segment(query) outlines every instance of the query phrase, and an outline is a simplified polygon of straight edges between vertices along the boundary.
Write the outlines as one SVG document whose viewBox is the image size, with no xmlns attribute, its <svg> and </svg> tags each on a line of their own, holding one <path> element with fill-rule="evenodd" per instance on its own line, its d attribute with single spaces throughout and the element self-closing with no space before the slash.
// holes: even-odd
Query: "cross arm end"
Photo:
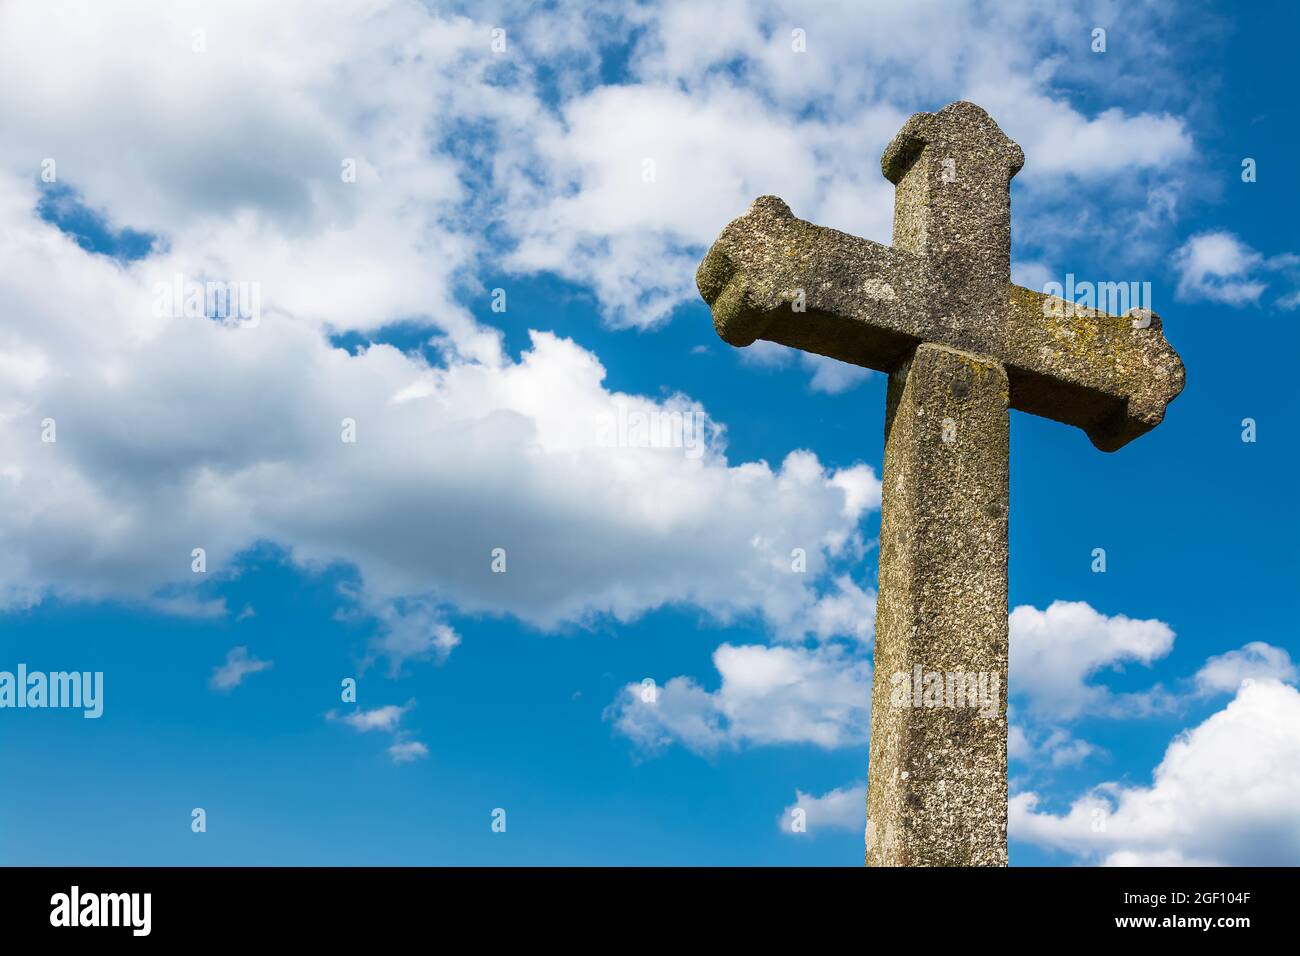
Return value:
<svg viewBox="0 0 1300 956">
<path fill-rule="evenodd" d="M 780 198 L 764 195 L 724 229 L 699 266 L 695 280 L 703 298 L 711 305 L 715 330 L 729 344 L 744 348 L 760 338 L 869 368 L 888 370 L 894 367 L 910 347 L 925 336 L 924 260 L 909 253 L 798 219 Z"/>
<path fill-rule="evenodd" d="M 1185 369 L 1180 357 L 1165 338 L 1161 316 L 1148 309 L 1129 309 L 1120 317 L 1012 284 L 1009 290 L 1009 315 L 1007 357 L 1013 407 L 1083 428 L 1096 448 L 1113 452 L 1161 423 L 1168 405 L 1181 393 L 1185 383 Z"/>
<path fill-rule="evenodd" d="M 724 342 L 739 347 L 748 346 L 761 337 L 771 318 L 771 313 L 780 303 L 780 298 L 761 281 L 751 281 L 751 273 L 757 273 L 755 266 L 763 261 L 770 236 L 780 231 L 794 216 L 786 203 L 777 196 L 762 196 L 755 200 L 745 214 L 730 223 L 710 249 L 697 269 L 696 283 L 701 296 L 712 308 L 715 329 Z"/>
</svg>

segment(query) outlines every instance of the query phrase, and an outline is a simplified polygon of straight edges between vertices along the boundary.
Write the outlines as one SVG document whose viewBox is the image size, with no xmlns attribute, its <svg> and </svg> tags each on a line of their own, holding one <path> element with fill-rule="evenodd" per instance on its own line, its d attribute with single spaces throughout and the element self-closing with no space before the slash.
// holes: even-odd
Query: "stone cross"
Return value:
<svg viewBox="0 0 1300 956">
<path fill-rule="evenodd" d="M 723 341 L 742 347 L 763 339 L 888 373 L 866 839 L 867 865 L 1006 865 L 1007 747 L 1009 408 L 1079 426 L 1102 451 L 1114 451 L 1157 425 L 1185 382 L 1183 364 L 1164 338 L 1160 318 L 1148 310 L 1131 309 L 1121 318 L 1010 283 L 1010 180 L 1024 164 L 1023 152 L 979 106 L 958 101 L 935 113 L 915 113 L 881 156 L 882 172 L 896 187 L 892 247 L 799 220 L 781 199 L 765 195 L 725 228 L 697 270 L 697 284 Z M 991 707 L 978 698 L 991 688 L 996 697 Z"/>
</svg>

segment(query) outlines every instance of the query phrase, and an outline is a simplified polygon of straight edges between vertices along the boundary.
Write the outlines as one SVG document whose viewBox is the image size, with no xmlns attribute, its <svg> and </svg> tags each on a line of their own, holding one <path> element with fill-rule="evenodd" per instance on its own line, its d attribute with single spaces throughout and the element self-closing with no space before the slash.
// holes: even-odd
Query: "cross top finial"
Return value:
<svg viewBox="0 0 1300 956">
<path fill-rule="evenodd" d="M 896 135 L 881 156 L 882 173 L 897 185 L 912 163 L 926 147 L 933 147 L 955 161 L 982 155 L 994 161 L 989 164 L 996 167 L 998 160 L 1005 161 L 1007 182 L 1024 166 L 1024 154 L 1021 148 L 1004 133 L 988 113 L 976 104 L 965 101 L 955 101 L 936 113 L 920 112 L 913 114 Z"/>
<path fill-rule="evenodd" d="M 953 345 L 976 348 L 967 319 L 972 310 L 985 316 L 1000 313 L 1010 275 L 1010 180 L 1024 164 L 1024 153 L 983 109 L 972 103 L 958 100 L 935 113 L 919 112 L 908 120 L 881 156 L 882 173 L 896 186 L 893 246 L 925 255 L 936 269 L 935 299 Z"/>
</svg>

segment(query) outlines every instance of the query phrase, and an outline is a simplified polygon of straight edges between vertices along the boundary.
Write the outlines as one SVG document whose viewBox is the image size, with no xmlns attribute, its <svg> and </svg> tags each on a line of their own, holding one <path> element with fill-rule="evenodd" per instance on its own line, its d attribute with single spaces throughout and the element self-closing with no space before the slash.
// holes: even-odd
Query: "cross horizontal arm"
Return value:
<svg viewBox="0 0 1300 956">
<path fill-rule="evenodd" d="M 1186 378 L 1183 363 L 1163 335 L 1161 318 L 1148 310 L 1132 310 L 1122 318 L 1068 301 L 1011 284 L 1006 342 L 1000 358 L 1007 367 L 1012 408 L 1080 427 L 1099 450 L 1114 451 L 1162 422 L 1166 406 L 1181 392 Z"/>
<path fill-rule="evenodd" d="M 701 295 L 712 307 L 715 328 L 722 339 L 735 346 L 746 346 L 763 339 L 886 372 L 896 367 L 925 336 L 929 317 L 925 299 L 925 263 L 921 256 L 797 219 L 781 199 L 768 195 L 755 200 L 747 212 L 727 226 L 700 265 L 696 279 Z"/>
<path fill-rule="evenodd" d="M 937 274 L 944 266 L 917 252 L 884 245 L 800 220 L 777 196 L 763 196 L 725 228 L 697 270 L 696 282 L 703 297 L 712 307 L 714 325 L 722 340 L 743 348 L 760 338 L 887 373 L 895 370 L 924 342 L 962 349 L 1003 363 L 1008 374 L 1011 408 L 1077 426 L 1102 450 L 1114 451 L 1162 422 L 1167 404 L 1184 388 L 1183 363 L 1164 338 L 1159 316 L 1139 309 L 1120 317 L 1004 282 L 1000 292 L 982 300 L 974 294 L 944 298 Z"/>
</svg>

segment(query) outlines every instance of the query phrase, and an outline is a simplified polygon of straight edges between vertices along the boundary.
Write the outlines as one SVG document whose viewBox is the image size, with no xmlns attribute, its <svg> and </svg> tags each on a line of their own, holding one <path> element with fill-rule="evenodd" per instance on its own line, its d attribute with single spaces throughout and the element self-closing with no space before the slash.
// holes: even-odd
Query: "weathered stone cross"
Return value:
<svg viewBox="0 0 1300 956">
<path fill-rule="evenodd" d="M 1008 650 L 1009 407 L 1081 427 L 1097 448 L 1112 452 L 1160 423 L 1167 405 L 1184 387 L 1184 366 L 1164 338 L 1158 316 L 1140 309 L 1117 317 L 1010 284 L 1010 183 L 1025 161 L 1022 151 L 979 106 L 957 101 L 938 112 L 912 115 L 882 155 L 882 172 L 896 187 L 892 248 L 800 220 L 779 197 L 764 196 L 723 231 L 698 269 L 697 282 L 720 336 L 735 347 L 768 340 L 889 373 L 865 859 L 869 865 L 1006 865 L 1007 737 L 1005 692 Z M 992 708 L 972 703 L 978 675 L 998 681 Z"/>
</svg>

